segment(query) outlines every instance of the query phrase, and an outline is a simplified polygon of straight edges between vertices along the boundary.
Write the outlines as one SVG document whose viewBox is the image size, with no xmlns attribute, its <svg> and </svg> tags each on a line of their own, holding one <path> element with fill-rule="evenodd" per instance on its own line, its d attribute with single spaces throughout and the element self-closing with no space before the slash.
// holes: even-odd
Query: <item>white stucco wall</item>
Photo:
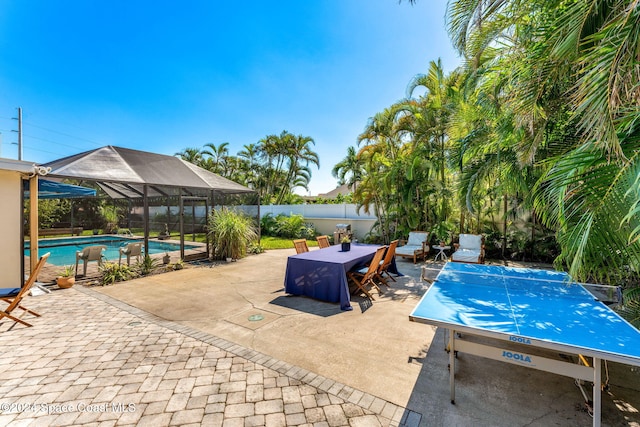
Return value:
<svg viewBox="0 0 640 427">
<path fill-rule="evenodd" d="M 21 246 L 21 214 L 22 204 L 20 187 L 21 185 L 21 177 L 18 172 L 12 171 L 0 170 L 0 199 L 2 207 L 0 210 L 0 223 L 3 229 L 2 236 L 0 240 L 0 272 L 2 272 L 3 283 L 3 287 L 18 287 L 22 285 L 21 272 L 21 259 L 22 255 Z"/>
<path fill-rule="evenodd" d="M 376 219 L 346 219 L 324 218 L 305 218 L 305 222 L 313 224 L 317 232 L 321 234 L 325 234 L 333 237 L 333 234 L 336 229 L 336 224 L 347 224 L 351 225 L 351 230 L 355 239 L 362 240 L 367 233 L 369 233 L 375 223 Z"/>
</svg>

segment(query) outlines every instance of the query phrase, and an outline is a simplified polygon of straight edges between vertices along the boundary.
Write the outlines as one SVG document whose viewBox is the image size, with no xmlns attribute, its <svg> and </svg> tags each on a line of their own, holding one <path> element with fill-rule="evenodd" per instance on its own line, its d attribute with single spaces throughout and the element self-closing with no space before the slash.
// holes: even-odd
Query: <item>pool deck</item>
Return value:
<svg viewBox="0 0 640 427">
<path fill-rule="evenodd" d="M 94 284 L 100 276 L 97 262 L 93 261 L 88 263 L 87 268 L 87 275 L 83 277 L 83 262 L 79 261 L 78 270 L 77 282 L 87 284 Z M 49 263 L 44 266 L 38 281 L 46 283 L 54 282 L 63 266 L 53 265 Z M 185 241 L 185 244 L 195 245 L 203 249 L 189 249 L 185 248 L 185 256 L 190 256 L 203 251 L 206 245 L 203 243 Z M 172 264 L 180 260 L 180 250 L 165 252 L 170 255 L 170 263 Z M 151 258 L 159 260 L 159 264 L 166 253 L 159 253 L 157 254 L 150 254 Z M 159 241 L 165 243 L 180 244 L 180 240 L 170 240 L 168 239 Z M 30 260 L 25 255 L 25 265 L 28 270 Z M 119 258 L 106 260 L 109 262 L 118 262 Z M 41 255 L 46 252 L 46 247 L 39 251 Z M 122 256 L 122 263 L 126 263 L 126 256 Z M 134 257 L 131 261 L 131 265 L 135 265 L 136 261 Z M 70 265 L 75 266 L 75 262 Z"/>
<path fill-rule="evenodd" d="M 7 404 L 42 403 L 48 411 L 0 411 L 0 425 L 113 425 L 336 426 L 561 425 L 570 426 L 591 425 L 591 419 L 582 408 L 582 398 L 572 379 L 462 354 L 457 363 L 457 405 L 449 404 L 447 358 L 441 329 L 408 321 L 408 315 L 429 285 L 419 280 L 421 265 L 398 259 L 398 268 L 405 275 L 373 302 L 353 297 L 354 311 L 342 312 L 337 305 L 300 297 L 287 296 L 283 291 L 284 267 L 291 250 L 278 250 L 211 267 L 197 267 L 146 277 L 106 287 L 82 285 L 27 299 L 25 305 L 42 313 L 31 329 L 0 320 L 0 393 Z M 610 388 L 603 396 L 603 425 L 640 425 L 640 372 L 624 365 L 609 364 Z M 428 262 L 432 278 L 441 263 Z M 133 404 L 131 412 L 117 410 L 120 404 Z"/>
</svg>

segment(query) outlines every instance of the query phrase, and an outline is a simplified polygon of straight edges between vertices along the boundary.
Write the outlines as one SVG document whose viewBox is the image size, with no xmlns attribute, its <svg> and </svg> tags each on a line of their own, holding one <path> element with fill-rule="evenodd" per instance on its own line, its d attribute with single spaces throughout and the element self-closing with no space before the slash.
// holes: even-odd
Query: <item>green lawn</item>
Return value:
<svg viewBox="0 0 640 427">
<path fill-rule="evenodd" d="M 293 239 L 284 238 L 268 236 L 262 236 L 260 243 L 262 247 L 266 250 L 275 249 L 282 249 L 293 248 Z M 309 247 L 318 245 L 316 239 L 312 240 L 307 240 L 307 244 Z"/>
<path fill-rule="evenodd" d="M 277 249 L 284 249 L 293 248 L 293 239 L 268 236 L 262 236 L 260 242 L 261 246 L 266 250 Z M 201 242 L 206 242 L 206 235 L 203 233 L 196 233 L 196 241 Z M 318 242 L 314 239 L 312 240 L 307 240 L 307 245 L 310 247 L 318 247 Z M 142 230 L 136 229 L 130 230 L 137 236 L 142 237 L 144 233 Z M 93 235 L 93 230 L 84 230 L 81 236 L 89 236 Z M 185 240 L 190 241 L 192 236 L 190 234 L 185 235 Z M 179 239 L 179 235 L 172 235 L 171 239 Z M 153 232 L 150 237 L 156 237 L 157 233 Z M 62 237 L 60 236 L 51 236 L 54 237 Z"/>
</svg>

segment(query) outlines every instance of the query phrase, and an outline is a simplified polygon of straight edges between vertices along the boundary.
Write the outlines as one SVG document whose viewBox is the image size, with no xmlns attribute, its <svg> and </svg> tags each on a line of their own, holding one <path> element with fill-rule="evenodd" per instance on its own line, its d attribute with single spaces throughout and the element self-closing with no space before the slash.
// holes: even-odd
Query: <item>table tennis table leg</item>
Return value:
<svg viewBox="0 0 640 427">
<path fill-rule="evenodd" d="M 594 375 L 593 388 L 593 427 L 600 427 L 601 423 L 601 359 L 593 357 L 593 362 Z"/>
<path fill-rule="evenodd" d="M 456 333 L 455 330 L 448 330 L 449 334 L 449 361 L 450 383 L 450 393 L 451 403 L 455 405 L 455 343 L 455 337 Z"/>
</svg>

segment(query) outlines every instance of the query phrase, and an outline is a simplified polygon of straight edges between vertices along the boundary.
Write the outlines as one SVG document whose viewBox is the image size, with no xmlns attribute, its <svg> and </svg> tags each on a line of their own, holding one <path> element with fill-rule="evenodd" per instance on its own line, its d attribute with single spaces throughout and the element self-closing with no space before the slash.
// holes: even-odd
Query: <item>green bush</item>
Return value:
<svg viewBox="0 0 640 427">
<path fill-rule="evenodd" d="M 115 263 L 109 262 L 104 262 L 99 268 L 101 275 L 100 282 L 103 286 L 112 284 L 116 282 L 128 280 L 135 277 L 135 273 L 129 266 L 125 265 L 119 265 Z"/>
<path fill-rule="evenodd" d="M 254 226 L 253 219 L 242 212 L 223 208 L 218 210 L 213 211 L 209 218 L 209 234 L 211 237 L 214 249 L 214 257 L 221 259 L 226 258 L 239 259 L 246 255 L 249 244 L 258 240 L 258 234 Z"/>
<path fill-rule="evenodd" d="M 141 276 L 145 276 L 150 274 L 160 266 L 160 260 L 155 258 L 151 258 L 147 253 L 142 262 L 136 264 L 135 266 Z"/>
<path fill-rule="evenodd" d="M 261 227 L 261 234 L 268 236 L 276 236 L 276 229 L 278 224 L 277 220 L 270 212 L 262 217 L 260 221 Z"/>
<path fill-rule="evenodd" d="M 298 214 L 294 214 L 288 217 L 281 214 L 276 217 L 277 222 L 276 231 L 278 236 L 285 237 L 296 238 L 301 237 L 300 232 L 305 225 L 303 216 Z"/>
<path fill-rule="evenodd" d="M 298 214 L 292 214 L 290 217 L 283 214 L 278 214 L 275 218 L 271 214 L 267 214 L 261 218 L 261 229 L 262 235 L 287 238 L 302 238 L 313 239 L 317 233 L 313 225 L 305 222 L 303 216 Z"/>
<path fill-rule="evenodd" d="M 250 244 L 247 250 L 249 254 L 259 254 L 264 252 L 266 250 L 265 249 L 259 242 L 255 242 Z"/>
</svg>

